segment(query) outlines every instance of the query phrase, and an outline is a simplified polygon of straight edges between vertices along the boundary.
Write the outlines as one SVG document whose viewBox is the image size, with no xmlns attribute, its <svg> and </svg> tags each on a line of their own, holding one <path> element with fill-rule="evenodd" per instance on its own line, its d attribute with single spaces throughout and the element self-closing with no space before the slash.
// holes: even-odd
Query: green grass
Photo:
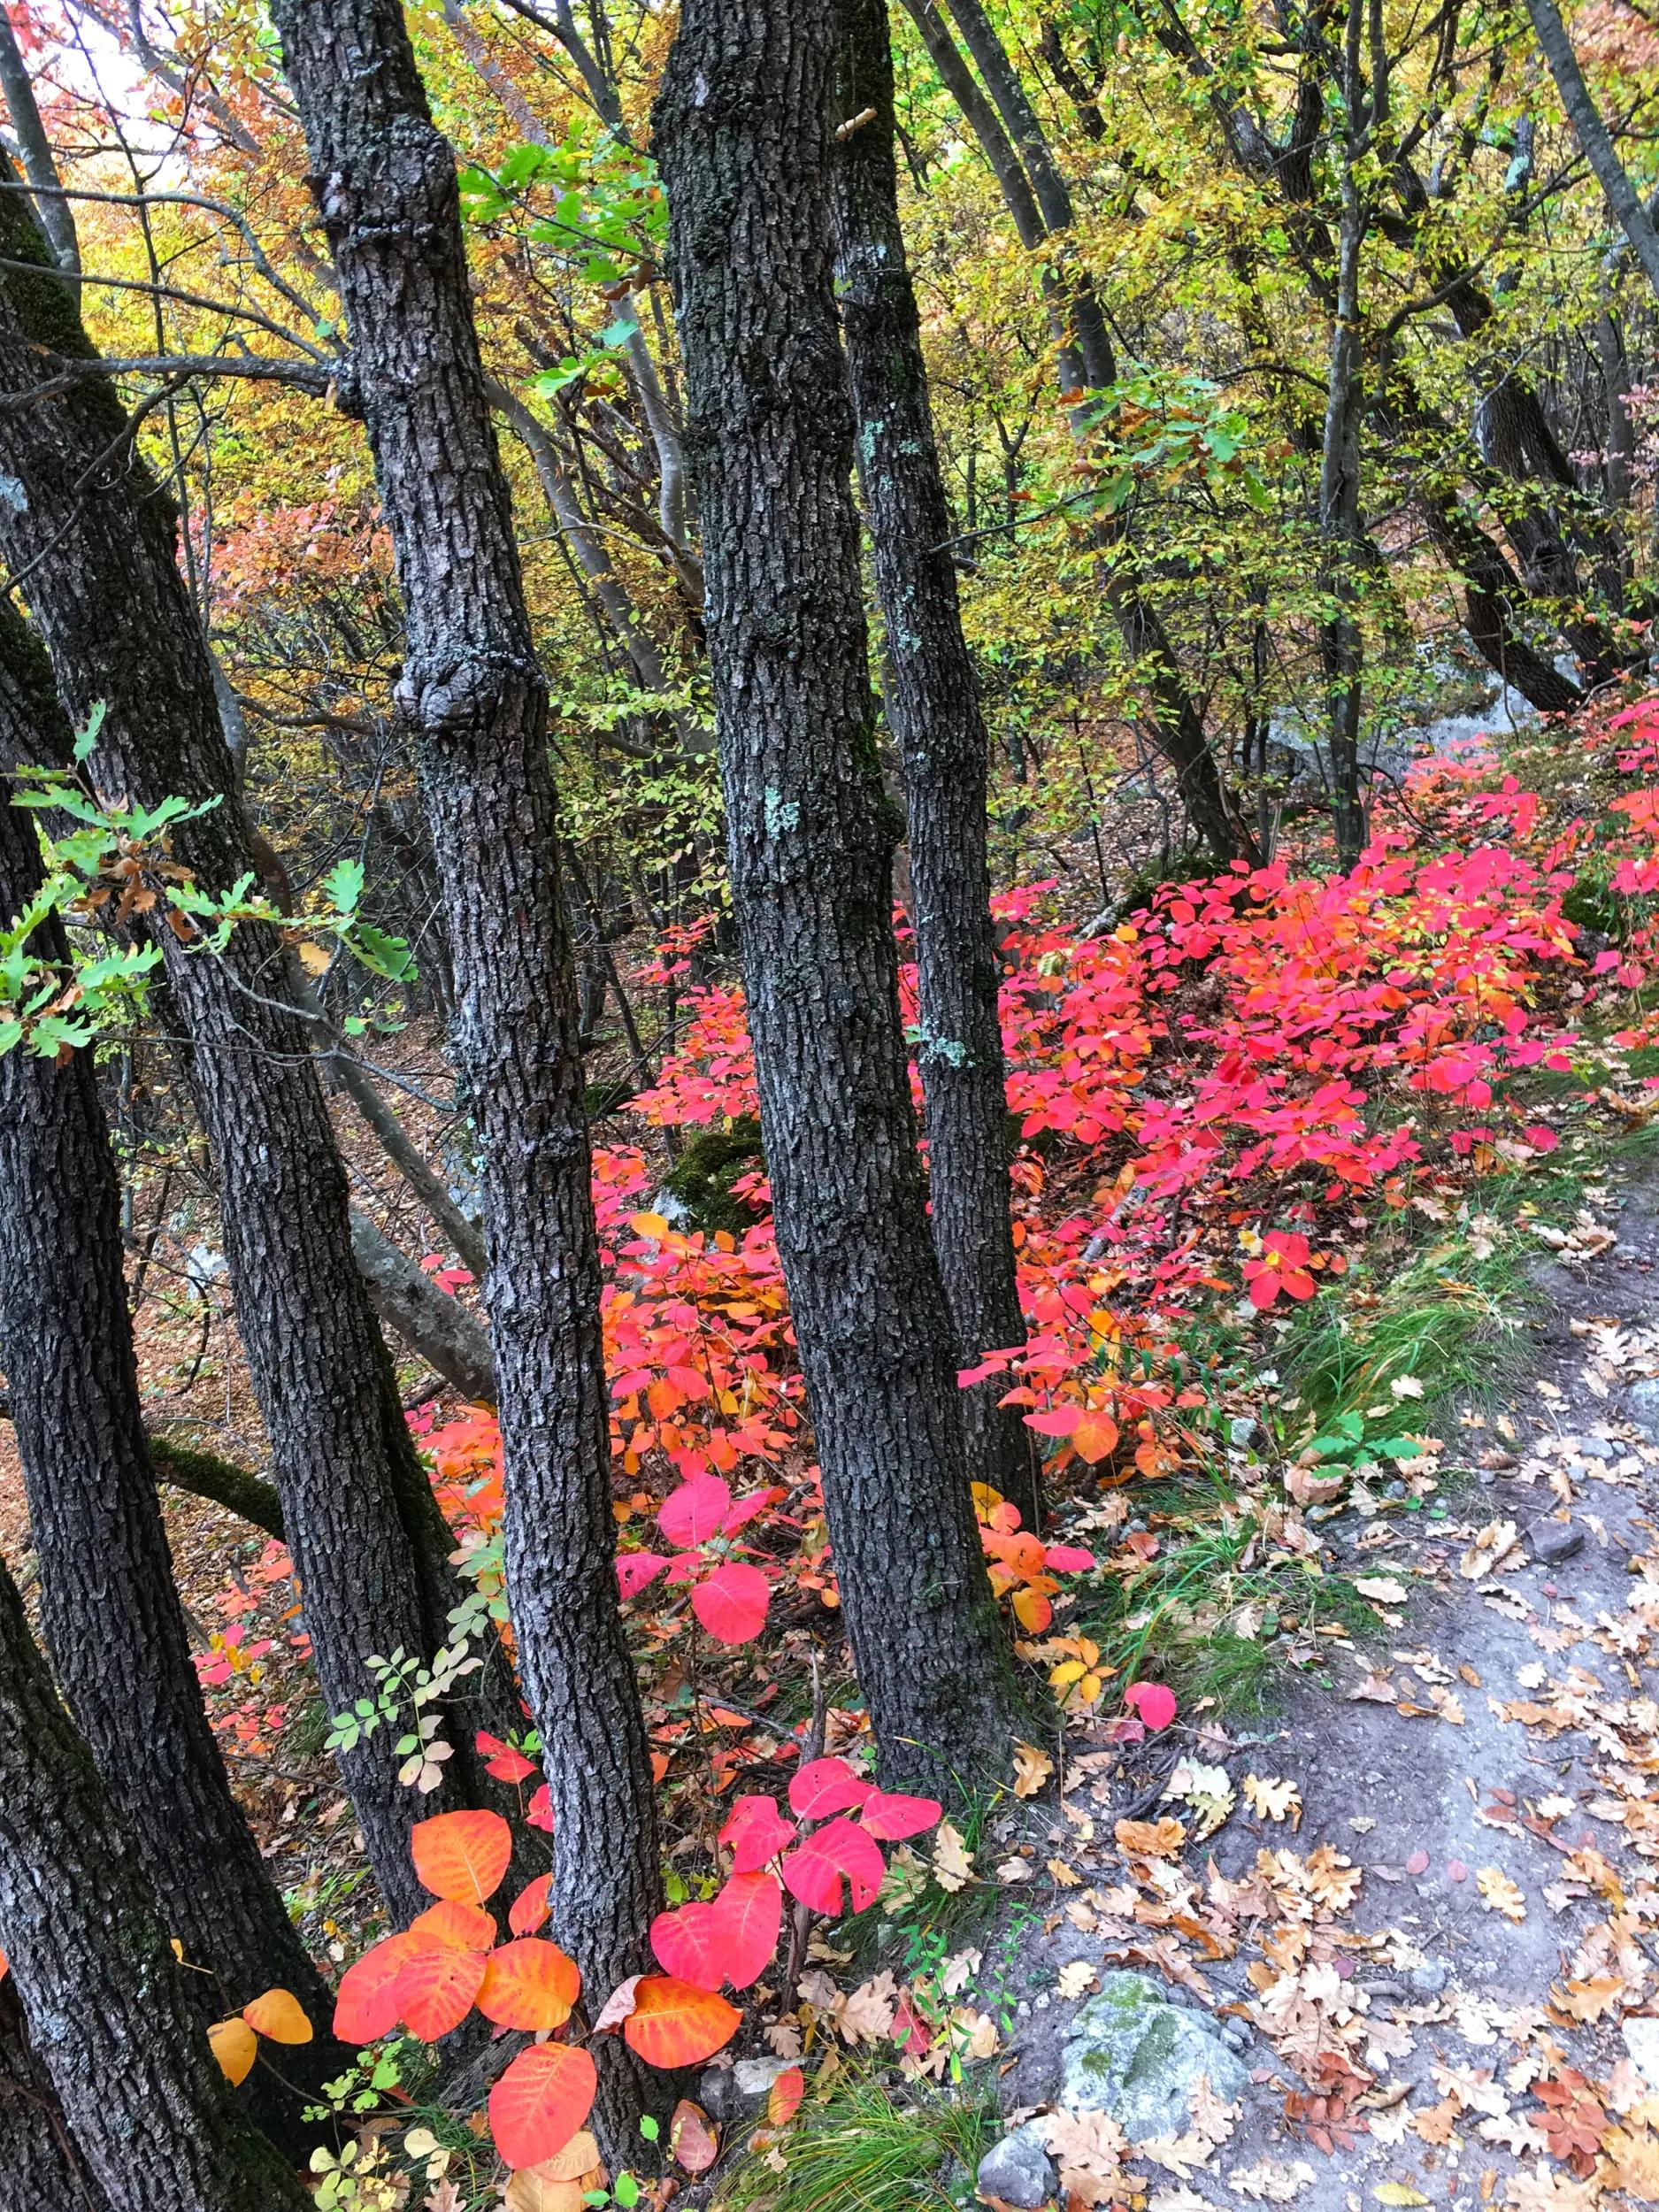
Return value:
<svg viewBox="0 0 1659 2212">
<path fill-rule="evenodd" d="M 995 2101 L 989 2091 L 920 2091 L 910 2099 L 870 2076 L 842 2075 L 820 2108 L 803 2107 L 797 2130 L 780 2145 L 783 2171 L 777 2171 L 760 2155 L 746 2159 L 713 2191 L 713 2212 L 918 2212 L 918 2207 L 941 2212 L 974 2204 L 973 2170 L 998 2132 Z"/>
</svg>

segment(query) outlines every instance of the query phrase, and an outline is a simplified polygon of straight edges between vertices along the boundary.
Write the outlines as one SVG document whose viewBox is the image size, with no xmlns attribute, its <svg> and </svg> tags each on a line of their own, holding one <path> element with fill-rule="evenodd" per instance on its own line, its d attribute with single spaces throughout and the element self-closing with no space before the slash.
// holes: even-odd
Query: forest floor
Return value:
<svg viewBox="0 0 1659 2212">
<path fill-rule="evenodd" d="M 1266 1721 L 1171 1730 L 1212 1809 L 1134 1785 L 1136 1826 L 1120 1825 L 1125 1786 L 1088 1730 L 1071 1740 L 1048 1867 L 1064 1874 L 1046 1912 L 1019 1911 L 1015 1942 L 987 1941 L 998 1971 L 977 2001 L 1003 2012 L 1001 2103 L 1020 2116 L 1053 2093 L 1066 2029 L 1104 1972 L 1134 1965 L 1162 1978 L 1175 2001 L 1245 2025 L 1249 2085 L 1236 2108 L 1134 2159 L 1115 2190 L 1111 2143 L 1066 2133 L 1078 2202 L 1121 2201 L 1137 2176 L 1154 2212 L 1257 2200 L 1351 2212 L 1363 2203 L 1531 2206 L 1659 2201 L 1659 2149 L 1643 2123 L 1659 2114 L 1659 1983 L 1638 1939 L 1652 1932 L 1659 1808 L 1650 1795 L 1659 1597 L 1659 1172 L 1647 1167 L 1614 1192 L 1617 1241 L 1594 1257 L 1537 1260 L 1531 1358 L 1488 1412 L 1465 1411 L 1468 1475 L 1446 1474 L 1436 1494 L 1443 1513 L 1341 1514 L 1323 1530 L 1332 1551 L 1362 1558 L 1376 1633 L 1334 1640 L 1328 1688 L 1305 1671 L 1286 1679 Z"/>
</svg>

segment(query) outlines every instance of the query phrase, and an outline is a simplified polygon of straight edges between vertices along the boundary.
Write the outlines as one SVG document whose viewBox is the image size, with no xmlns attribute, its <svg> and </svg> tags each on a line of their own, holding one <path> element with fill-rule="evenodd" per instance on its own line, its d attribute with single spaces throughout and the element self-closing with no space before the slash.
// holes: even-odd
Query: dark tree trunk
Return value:
<svg viewBox="0 0 1659 2212">
<path fill-rule="evenodd" d="M 834 97 L 841 119 L 875 111 L 835 151 L 836 282 L 857 433 L 856 451 L 885 631 L 887 712 L 902 755 L 922 1035 L 918 1053 L 926 1105 L 932 1233 L 964 1366 L 1025 1340 L 1010 1225 L 1008 1124 L 987 838 L 987 735 L 972 663 L 963 634 L 950 540 L 953 526 L 938 461 L 916 306 L 898 215 L 892 67 L 885 0 L 844 0 Z M 1041 1525 L 1036 1441 L 1016 1409 L 997 1405 L 1006 1384 L 995 1379 L 964 1393 L 963 1410 L 972 1474 L 1015 1500 L 1031 1529 Z"/>
<path fill-rule="evenodd" d="M 110 2212 L 109 2201 L 88 2170 L 71 2137 L 55 2093 L 31 2051 L 12 1977 L 0 1978 L 0 2212 Z"/>
<path fill-rule="evenodd" d="M 1621 225 L 1651 287 L 1659 295 L 1659 232 L 1624 165 L 1582 74 L 1571 38 L 1554 0 L 1526 0 L 1527 11 L 1569 121 L 1602 190 L 1610 212 Z"/>
<path fill-rule="evenodd" d="M 88 1755 L 67 1720 L 28 1629 L 13 1580 L 0 1566 L 0 1932 L 35 2059 L 50 2080 L 76 2147 L 113 2212 L 304 2212 L 311 2200 L 280 2154 L 252 2128 L 213 2059 L 187 1972 L 169 1949 L 168 1933 Z"/>
<path fill-rule="evenodd" d="M 703 519 L 709 625 L 732 879 L 780 1246 L 813 1420 L 833 1555 L 855 1660 L 888 1777 L 982 1778 L 1005 1756 L 1010 1703 L 1008 1671 L 967 1482 L 952 1329 L 926 1225 L 898 1001 L 890 902 L 895 826 L 877 764 L 851 479 L 852 422 L 835 314 L 829 239 L 829 104 L 837 12 L 804 0 L 687 0 L 656 111 L 656 142 L 670 201 L 672 269 L 687 373 L 690 438 Z"/>
<path fill-rule="evenodd" d="M 206 956 L 157 925 L 169 987 L 189 1038 L 195 1099 L 219 1169 L 226 1245 L 242 1336 L 266 1427 L 322 1694 L 333 1714 L 375 1691 L 365 1659 L 402 1648 L 425 1657 L 443 1644 L 460 1593 L 447 1559 L 450 1541 L 406 1430 L 389 1358 L 352 1256 L 344 1176 L 303 1022 L 286 1001 L 286 957 L 265 927 L 239 926 L 222 956 Z M 109 385 L 94 376 L 50 398 L 19 405 L 46 374 L 41 351 L 83 361 L 92 357 L 77 314 L 56 277 L 13 268 L 0 286 L 0 466 L 26 493 L 0 508 L 0 552 L 26 591 L 52 657 L 58 694 L 78 726 L 106 709 L 88 767 L 96 787 L 110 797 L 152 806 L 166 796 L 217 803 L 200 819 L 174 825 L 172 852 L 207 892 L 222 893 L 255 871 L 201 631 L 174 558 L 174 511 L 131 449 L 131 428 Z M 381 1726 L 341 1762 L 378 1878 L 393 1909 L 405 1917 L 425 1902 L 408 1859 L 412 1823 L 480 1789 L 465 1705 L 457 1716 L 462 1740 L 435 1796 L 421 1800 L 397 1781 L 396 1727 Z M 19 194 L 0 192 L 0 243 L 10 264 L 44 264 L 44 250 Z"/>
<path fill-rule="evenodd" d="M 0 1056 L 0 1341 L 40 1569 L 43 1624 L 58 1682 L 133 1839 L 171 1931 L 202 1976 L 198 2003 L 205 2019 L 236 2010 L 273 1985 L 288 1988 L 312 2022 L 318 2039 L 289 2056 L 298 2094 L 257 2068 L 244 2090 L 269 2132 L 300 2142 L 300 2107 L 347 2058 L 326 2033 L 333 2001 L 290 1922 L 234 1799 L 202 1703 L 144 1437 L 123 1272 L 119 1190 L 89 1051 L 60 1062 L 19 1047 Z M 42 885 L 36 826 L 0 783 L 0 913 L 26 912 Z M 33 727 L 58 710 L 54 698 L 31 698 L 17 677 L 19 619 L 7 606 L 0 622 L 0 746 L 27 749 Z M 56 918 L 37 933 L 37 949 L 67 968 L 68 947 Z"/>
<path fill-rule="evenodd" d="M 353 343 L 356 384 L 406 602 L 410 644 L 398 700 L 413 737 L 448 901 L 465 1078 L 482 1144 L 493 1340 L 506 1475 L 505 1561 L 509 1607 L 554 1800 L 555 1922 L 595 2005 L 640 1966 L 661 1889 L 653 1797 L 641 1709 L 616 1597 L 608 1409 L 599 1316 L 600 1280 L 574 979 L 558 871 L 545 683 L 536 661 L 472 317 L 452 152 L 432 122 L 397 0 L 278 0 L 273 11 L 307 139 Z M 625 2155 L 638 2103 L 625 2048 L 611 2038 L 600 2121 Z"/>
</svg>

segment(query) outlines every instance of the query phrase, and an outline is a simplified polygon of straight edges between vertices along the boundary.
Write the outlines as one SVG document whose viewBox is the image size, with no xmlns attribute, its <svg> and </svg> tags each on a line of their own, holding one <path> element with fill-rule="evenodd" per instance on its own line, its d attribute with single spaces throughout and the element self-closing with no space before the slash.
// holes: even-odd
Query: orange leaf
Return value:
<svg viewBox="0 0 1659 2212">
<path fill-rule="evenodd" d="M 440 1815 L 418 1824 L 411 1832 L 411 1856 L 421 1886 L 440 1898 L 480 1906 L 497 1888 L 511 1859 L 512 1834 L 504 1817 L 489 1810 L 463 1810 Z"/>
<path fill-rule="evenodd" d="M 1117 1423 L 1102 1414 L 1087 1411 L 1070 1439 L 1073 1449 L 1083 1458 L 1092 1463 L 1108 1457 L 1118 1443 L 1119 1432 Z"/>
<path fill-rule="evenodd" d="M 535 1933 L 550 1917 L 549 1898 L 552 1877 L 549 1873 L 534 1878 L 520 1892 L 509 1912 L 509 1924 L 515 1936 L 526 1936 Z"/>
<path fill-rule="evenodd" d="M 552 1942 L 533 1937 L 512 1941 L 491 1955 L 478 1998 L 479 2010 L 499 2025 L 519 2030 L 545 2031 L 564 2025 L 580 1990 L 580 1974 L 573 1962 Z"/>
<path fill-rule="evenodd" d="M 211 2025 L 208 2033 L 213 2055 L 221 2070 L 233 2085 L 238 2085 L 244 2080 L 255 2062 L 257 2050 L 257 2038 L 252 2029 L 240 2017 L 233 2017 Z"/>
<path fill-rule="evenodd" d="M 489 2119 L 497 2150 L 506 2163 L 514 2168 L 536 2165 L 553 2159 L 582 2127 L 591 2109 L 596 2089 L 596 2070 L 587 2050 L 551 2042 L 524 2050 L 508 2067 L 492 2089 L 488 2101 Z"/>
<path fill-rule="evenodd" d="M 672 1977 L 641 1977 L 635 1985 L 634 2009 L 623 2024 L 623 2035 L 630 2047 L 650 2064 L 667 2070 L 699 2062 L 724 2047 L 740 2025 L 741 2014 L 721 1996 Z"/>
<path fill-rule="evenodd" d="M 411 2032 L 424 2041 L 436 2041 L 457 2026 L 470 2012 L 491 1960 L 482 1952 L 457 1950 L 434 1942 L 421 1944 L 408 1956 L 396 1981 L 401 2018 Z"/>
<path fill-rule="evenodd" d="M 409 1932 L 434 1939 L 446 1947 L 460 1950 L 488 1951 L 495 1945 L 499 1930 L 494 1917 L 481 1908 L 447 1899 L 423 1911 L 411 1924 Z"/>
<path fill-rule="evenodd" d="M 250 2027 L 275 2042 L 289 2045 L 304 2045 L 313 2040 L 312 2023 L 293 1994 L 284 1988 L 273 1987 L 243 2008 L 242 2018 Z"/>
</svg>

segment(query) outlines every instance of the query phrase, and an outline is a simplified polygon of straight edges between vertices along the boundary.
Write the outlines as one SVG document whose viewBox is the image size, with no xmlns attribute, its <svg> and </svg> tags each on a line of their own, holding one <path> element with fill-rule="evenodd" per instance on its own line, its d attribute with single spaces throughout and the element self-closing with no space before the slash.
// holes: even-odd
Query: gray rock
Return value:
<svg viewBox="0 0 1659 2212">
<path fill-rule="evenodd" d="M 763 2099 L 768 2096 L 776 2081 L 799 2062 L 786 2057 L 746 2058 L 737 2062 L 733 2070 L 734 2079 L 739 2093 L 747 2098 Z"/>
<path fill-rule="evenodd" d="M 1449 1968 L 1444 1962 L 1432 1962 L 1423 1966 L 1410 1970 L 1406 1976 L 1407 1985 L 1412 1993 L 1420 1996 L 1438 1995 L 1445 1989 L 1449 1979 Z"/>
<path fill-rule="evenodd" d="M 1536 1532 L 1532 1539 L 1532 1547 L 1535 1557 L 1540 1563 L 1552 1564 L 1565 1561 L 1583 1550 L 1586 1540 L 1582 1528 L 1555 1525 L 1547 1526 Z"/>
<path fill-rule="evenodd" d="M 743 2101 L 738 2091 L 733 2069 L 728 2066 L 709 2066 L 699 2078 L 696 2100 L 711 2119 L 722 2125 L 730 2125 L 743 2115 Z"/>
<path fill-rule="evenodd" d="M 1601 1462 L 1611 1462 L 1617 1455 L 1613 1446 L 1608 1440 L 1599 1437 L 1574 1437 L 1569 1440 L 1571 1449 L 1580 1456 Z"/>
<path fill-rule="evenodd" d="M 1632 1383 L 1626 1392 L 1624 1410 L 1632 1424 L 1651 1440 L 1659 1440 L 1659 1379 L 1641 1379 Z"/>
<path fill-rule="evenodd" d="M 1101 1990 L 1079 2010 L 1066 2039 L 1056 2102 L 1063 2109 L 1106 2111 L 1134 2142 L 1182 2134 L 1189 2124 L 1191 2099 L 1199 2078 L 1206 2078 L 1215 2093 L 1230 2101 L 1241 2095 L 1248 2084 L 1248 2071 L 1210 2016 L 1168 2003 L 1160 1985 L 1139 1972 L 1121 1971 L 1104 1975 Z"/>
<path fill-rule="evenodd" d="M 697 2100 L 710 2117 L 724 2125 L 751 2116 L 765 2102 L 774 2081 L 795 2062 L 780 2058 L 753 2058 L 738 2061 L 735 2066 L 710 2066 L 700 2077 Z"/>
<path fill-rule="evenodd" d="M 1247 1415 L 1231 1417 L 1229 1424 L 1229 1440 L 1233 1447 L 1241 1448 L 1249 1446 L 1256 1434 L 1257 1425 L 1254 1417 Z"/>
<path fill-rule="evenodd" d="M 979 2194 L 996 2198 L 1023 2212 L 1033 2212 L 1050 2200 L 1059 2183 L 1056 2169 L 1034 2130 L 1027 2125 L 996 2143 L 979 2162 L 976 2178 Z"/>
<path fill-rule="evenodd" d="M 1647 2016 L 1625 2018 L 1622 2029 L 1623 2038 L 1632 2059 L 1651 2088 L 1659 2088 L 1659 2019 Z"/>
</svg>

